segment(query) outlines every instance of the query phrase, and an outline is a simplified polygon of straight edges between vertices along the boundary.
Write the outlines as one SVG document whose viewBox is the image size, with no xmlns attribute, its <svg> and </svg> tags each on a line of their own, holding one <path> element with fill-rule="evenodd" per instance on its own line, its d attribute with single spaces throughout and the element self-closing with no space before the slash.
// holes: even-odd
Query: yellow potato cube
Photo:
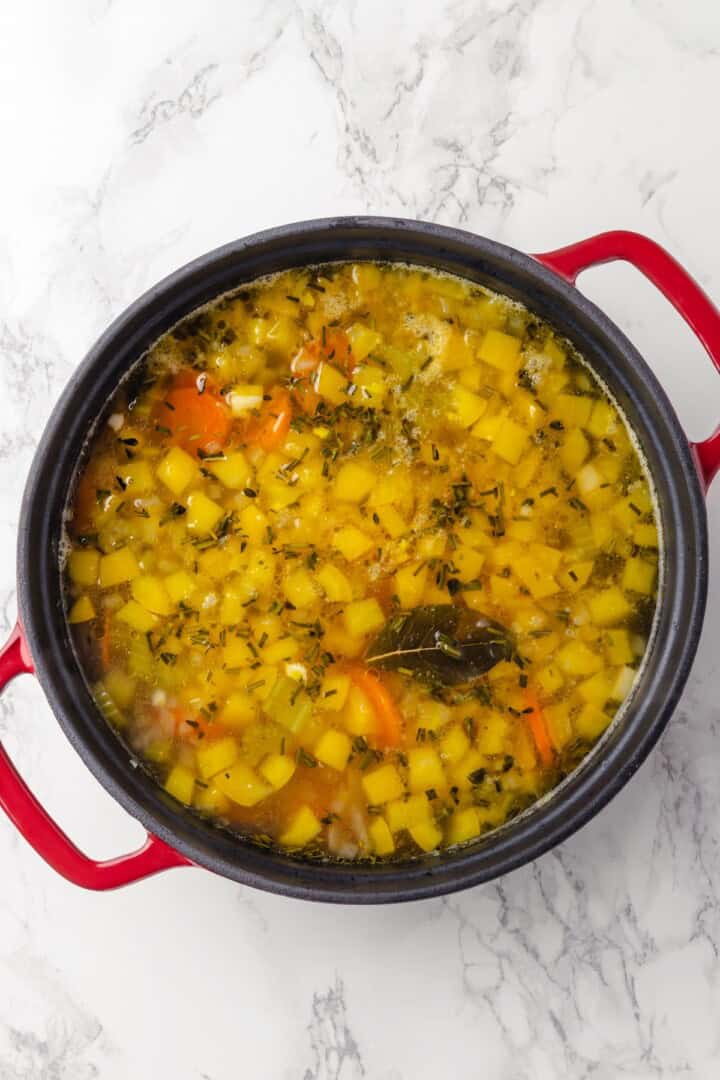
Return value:
<svg viewBox="0 0 720 1080">
<path fill-rule="evenodd" d="M 255 505 L 248 505 L 242 509 L 239 516 L 240 524 L 243 534 L 247 536 L 250 542 L 254 544 L 258 544 L 266 538 L 267 533 L 268 519 Z"/>
<path fill-rule="evenodd" d="M 362 785 L 369 804 L 374 805 L 379 805 L 398 798 L 403 794 L 405 789 L 402 778 L 395 767 L 391 764 L 385 764 L 362 775 Z"/>
<path fill-rule="evenodd" d="M 378 508 L 375 514 L 381 526 L 392 539 L 397 539 L 407 532 L 408 528 L 407 524 L 402 516 L 393 506 L 387 505 Z"/>
<path fill-rule="evenodd" d="M 318 592 L 315 581 L 309 571 L 303 568 L 298 568 L 287 575 L 283 583 L 283 589 L 286 599 L 297 608 L 302 608 L 312 605 L 318 598 Z"/>
<path fill-rule="evenodd" d="M 117 612 L 116 618 L 143 634 L 148 632 L 154 628 L 158 621 L 157 617 L 148 611 L 134 600 L 130 600 Z"/>
<path fill-rule="evenodd" d="M 365 694 L 356 685 L 351 685 L 348 694 L 344 712 L 344 722 L 347 729 L 352 735 L 366 735 L 374 732 L 376 725 L 375 713 L 371 703 Z"/>
<path fill-rule="evenodd" d="M 448 843 L 452 845 L 466 842 L 479 836 L 481 831 L 480 817 L 476 806 L 454 811 L 450 818 L 448 826 Z"/>
<path fill-rule="evenodd" d="M 585 701 L 596 705 L 599 709 L 603 709 L 608 699 L 611 687 L 606 672 L 600 671 L 584 681 L 577 688 L 580 697 Z"/>
<path fill-rule="evenodd" d="M 602 660 L 584 643 L 578 640 L 569 642 L 558 652 L 556 659 L 560 668 L 565 674 L 573 676 L 588 676 L 594 674 L 602 668 Z"/>
<path fill-rule="evenodd" d="M 179 496 L 191 483 L 197 482 L 200 477 L 199 467 L 193 458 L 179 447 L 173 447 L 162 460 L 156 471 L 157 476 L 172 492 L 175 496 Z"/>
<path fill-rule="evenodd" d="M 395 846 L 392 834 L 386 822 L 382 817 L 374 816 L 368 824 L 368 832 L 374 853 L 380 856 L 392 854 L 395 850 Z"/>
<path fill-rule="evenodd" d="M 259 384 L 240 384 L 232 387 L 226 397 L 234 417 L 244 417 L 250 410 L 260 408 L 263 402 L 263 387 Z M 266 336 L 263 335 L 263 342 Z"/>
<path fill-rule="evenodd" d="M 394 579 L 394 590 L 401 608 L 406 609 L 419 605 L 423 597 L 427 579 L 427 564 L 423 562 L 413 562 L 399 569 L 396 573 Z"/>
<path fill-rule="evenodd" d="M 331 711 L 341 711 L 346 703 L 351 683 L 349 676 L 335 671 L 331 667 L 326 670 L 318 700 L 318 704 L 324 709 Z"/>
<path fill-rule="evenodd" d="M 595 705 L 591 703 L 587 703 L 583 707 L 579 714 L 575 720 L 575 728 L 578 735 L 583 738 L 591 740 L 597 739 L 608 726 L 610 719 L 604 712 Z"/>
<path fill-rule="evenodd" d="M 318 394 L 326 399 L 334 406 L 340 405 L 347 401 L 347 395 L 348 379 L 329 363 L 323 361 L 318 367 L 313 378 L 313 387 Z"/>
<path fill-rule="evenodd" d="M 345 627 L 349 634 L 358 637 L 366 636 L 383 626 L 386 620 L 382 609 L 376 599 L 369 598 L 352 602 L 346 607 L 343 615 Z"/>
<path fill-rule="evenodd" d="M 344 732 L 334 729 L 327 729 L 315 745 L 313 752 L 316 758 L 323 763 L 339 771 L 343 770 L 347 764 L 352 750 L 352 744 L 349 736 Z"/>
<path fill-rule="evenodd" d="M 195 491 L 187 497 L 187 513 L 185 520 L 188 529 L 199 534 L 210 534 L 224 514 L 223 507 L 200 491 Z"/>
<path fill-rule="evenodd" d="M 463 583 L 468 583 L 477 579 L 485 562 L 485 555 L 462 543 L 452 552 L 452 576 L 457 578 Z"/>
<path fill-rule="evenodd" d="M 131 592 L 134 599 L 149 611 L 155 614 L 165 616 L 170 614 L 172 610 L 172 603 L 163 583 L 159 578 L 151 575 L 141 575 L 132 580 Z"/>
<path fill-rule="evenodd" d="M 133 498 L 151 491 L 154 487 L 152 470 L 146 461 L 140 460 L 121 465 L 118 469 L 118 474 L 126 486 L 127 498 Z"/>
<path fill-rule="evenodd" d="M 613 435 L 617 428 L 617 417 L 614 409 L 607 401 L 599 400 L 594 403 L 587 428 L 592 435 L 599 439 Z"/>
<path fill-rule="evenodd" d="M 545 706 L 544 714 L 550 738 L 554 747 L 559 751 L 573 739 L 573 730 L 570 718 L 570 707 L 566 704 L 560 703 L 556 705 Z"/>
<path fill-rule="evenodd" d="M 581 496 L 587 496 L 592 494 L 598 490 L 605 481 L 602 474 L 598 469 L 594 462 L 589 462 L 580 469 L 576 476 L 577 488 Z"/>
<path fill-rule="evenodd" d="M 188 806 L 192 804 L 195 785 L 195 776 L 193 772 L 185 766 L 177 764 L 171 770 L 165 782 L 164 787 L 169 794 L 182 803 Z"/>
<path fill-rule="evenodd" d="M 206 780 L 227 769 L 235 762 L 238 756 L 238 746 L 236 740 L 231 736 L 226 736 L 215 740 L 199 742 L 195 753 L 197 766 L 201 777 Z"/>
<path fill-rule="evenodd" d="M 608 626 L 620 621 L 628 616 L 631 610 L 631 606 L 617 586 L 610 586 L 589 599 L 588 604 L 591 616 L 596 624 L 603 626 Z"/>
<path fill-rule="evenodd" d="M 481 344 L 478 355 L 481 360 L 500 371 L 513 373 L 517 371 L 520 365 L 520 357 L 521 341 L 517 338 L 494 329 L 489 329 L 485 335 Z"/>
<path fill-rule="evenodd" d="M 278 790 L 288 783 L 296 771 L 296 761 L 287 754 L 271 753 L 264 758 L 258 770 L 260 774 L 271 786 L 274 790 Z"/>
<path fill-rule="evenodd" d="M 558 592 L 560 587 L 553 576 L 540 562 L 536 557 L 529 555 L 516 560 L 513 567 L 515 574 L 532 595 L 533 599 L 539 600 Z"/>
<path fill-rule="evenodd" d="M 441 792 L 447 788 L 447 782 L 440 758 L 436 750 L 428 745 L 412 749 L 408 752 L 409 776 L 408 782 L 410 791 L 414 793 L 425 792 L 431 789 Z"/>
<path fill-rule="evenodd" d="M 323 591 L 327 600 L 331 602 L 349 603 L 353 597 L 351 584 L 345 574 L 332 564 L 326 564 L 316 573 L 316 579 Z"/>
<path fill-rule="evenodd" d="M 465 731 L 462 726 L 458 724 L 454 724 L 445 732 L 439 742 L 440 754 L 443 760 L 452 765 L 457 763 L 463 758 L 470 748 L 470 741 Z"/>
<path fill-rule="evenodd" d="M 185 571 L 180 570 L 168 576 L 164 580 L 164 588 L 173 603 L 178 604 L 189 599 L 196 587 L 196 582 L 194 578 Z"/>
<path fill-rule="evenodd" d="M 627 590 L 645 595 L 651 595 L 654 589 L 656 574 L 656 565 L 643 558 L 635 557 L 626 560 L 622 578 L 622 587 Z"/>
<path fill-rule="evenodd" d="M 500 413 L 490 416 L 484 416 L 475 424 L 471 430 L 472 437 L 492 442 L 496 436 L 506 417 L 504 413 Z"/>
<path fill-rule="evenodd" d="M 196 789 L 194 800 L 194 805 L 197 809 L 206 813 L 218 816 L 226 815 L 230 808 L 230 801 L 213 782 L 204 787 L 201 786 Z"/>
<path fill-rule="evenodd" d="M 607 631 L 605 636 L 608 660 L 611 665 L 623 665 L 631 663 L 634 659 L 634 655 L 630 640 L 630 636 L 628 631 L 624 629 L 612 629 Z"/>
<path fill-rule="evenodd" d="M 429 802 L 424 794 L 412 795 L 408 798 L 398 798 L 387 803 L 385 809 L 385 819 L 392 833 L 396 833 L 418 823 L 431 819 L 431 810 Z"/>
<path fill-rule="evenodd" d="M 333 539 L 333 547 L 349 561 L 355 561 L 368 553 L 374 546 L 373 540 L 354 526 L 343 526 L 335 532 Z"/>
<path fill-rule="evenodd" d="M 242 730 L 254 721 L 257 715 L 257 704 L 246 691 L 235 691 L 228 696 L 221 714 L 223 724 L 235 730 Z"/>
<path fill-rule="evenodd" d="M 361 362 L 381 344 L 382 340 L 381 334 L 360 323 L 355 323 L 348 329 L 347 333 L 350 343 L 353 358 L 359 363 Z"/>
<path fill-rule="evenodd" d="M 387 385 L 382 370 L 374 365 L 366 365 L 355 370 L 353 374 L 353 382 L 359 391 L 355 399 L 358 403 L 370 408 L 380 408 L 387 393 Z"/>
<path fill-rule="evenodd" d="M 298 810 L 291 818 L 286 829 L 279 837 L 279 842 L 282 846 L 290 848 L 299 848 L 305 846 L 313 840 L 322 829 L 322 824 L 309 806 L 305 805 Z"/>
<path fill-rule="evenodd" d="M 492 441 L 493 451 L 504 460 L 513 465 L 517 464 L 529 442 L 529 435 L 526 429 L 509 418 L 505 418 L 499 427 Z"/>
<path fill-rule="evenodd" d="M 473 426 L 487 410 L 487 400 L 472 392 L 461 385 L 456 384 L 451 392 L 450 409 L 450 419 L 466 429 Z"/>
<path fill-rule="evenodd" d="M 75 601 L 70 610 L 67 617 L 70 624 L 78 624 L 92 620 L 96 617 L 96 612 L 91 600 L 88 596 L 82 596 Z"/>
<path fill-rule="evenodd" d="M 437 848 L 442 841 L 443 835 L 439 827 L 432 821 L 417 823 L 409 828 L 410 835 L 416 844 L 425 852 L 429 852 Z"/>
<path fill-rule="evenodd" d="M 594 403 L 592 398 L 580 395 L 560 393 L 555 400 L 553 407 L 553 413 L 567 426 L 574 426 L 582 428 L 586 428 L 588 424 Z"/>
<path fill-rule="evenodd" d="M 240 451 L 228 452 L 223 459 L 208 463 L 208 468 L 224 486 L 232 490 L 241 490 L 247 487 L 251 478 L 251 470 L 244 454 Z"/>
<path fill-rule="evenodd" d="M 140 569 L 133 551 L 126 546 L 100 558 L 98 581 L 101 588 L 110 588 L 131 580 L 140 574 Z"/>
<path fill-rule="evenodd" d="M 637 672 L 634 668 L 627 666 L 623 666 L 618 672 L 609 691 L 609 697 L 613 701 L 622 703 L 632 690 Z"/>
<path fill-rule="evenodd" d="M 274 665 L 288 662 L 296 658 L 300 650 L 299 643 L 291 637 L 285 637 L 267 646 L 264 651 L 263 658 L 269 665 Z"/>
<path fill-rule="evenodd" d="M 586 460 L 590 452 L 590 443 L 580 428 L 576 427 L 569 430 L 565 437 L 564 443 L 560 450 L 560 460 L 567 473 L 574 476 Z"/>
<path fill-rule="evenodd" d="M 262 780 L 253 769 L 241 762 L 237 761 L 227 769 L 217 774 L 215 782 L 220 791 L 234 802 L 241 806 L 248 807 L 253 806 L 272 793 L 272 787 Z"/>
<path fill-rule="evenodd" d="M 544 696 L 550 697 L 558 691 L 564 684 L 564 680 L 561 672 L 555 664 L 549 663 L 537 672 L 536 676 L 536 680 L 538 687 Z"/>
<path fill-rule="evenodd" d="M 634 543 L 641 547 L 658 548 L 658 532 L 655 524 L 637 524 L 633 530 L 633 537 Z"/>
<path fill-rule="evenodd" d="M 86 587 L 97 585 L 98 577 L 100 561 L 100 555 L 98 551 L 93 549 L 74 549 L 70 554 L 68 560 L 68 571 L 71 579 L 75 584 Z"/>
<path fill-rule="evenodd" d="M 575 592 L 582 588 L 588 581 L 592 572 L 594 563 L 591 559 L 586 561 L 578 562 L 567 568 L 559 572 L 557 579 L 562 589 L 571 592 Z"/>
</svg>

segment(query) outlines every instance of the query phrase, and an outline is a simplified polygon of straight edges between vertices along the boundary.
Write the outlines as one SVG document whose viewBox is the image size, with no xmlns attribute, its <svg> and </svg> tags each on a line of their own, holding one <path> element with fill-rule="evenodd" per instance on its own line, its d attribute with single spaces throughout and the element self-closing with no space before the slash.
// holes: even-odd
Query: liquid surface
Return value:
<svg viewBox="0 0 720 1080">
<path fill-rule="evenodd" d="M 568 344 L 522 306 L 459 279 L 395 265 L 343 264 L 290 272 L 252 285 L 188 320 L 160 341 L 118 393 L 109 417 L 90 449 L 72 504 L 67 580 L 69 621 L 98 706 L 174 798 L 261 842 L 309 854 L 349 859 L 407 856 L 473 840 L 525 808 L 575 767 L 603 732 L 630 691 L 649 636 L 655 602 L 658 537 L 649 485 L 621 415 Z"/>
</svg>

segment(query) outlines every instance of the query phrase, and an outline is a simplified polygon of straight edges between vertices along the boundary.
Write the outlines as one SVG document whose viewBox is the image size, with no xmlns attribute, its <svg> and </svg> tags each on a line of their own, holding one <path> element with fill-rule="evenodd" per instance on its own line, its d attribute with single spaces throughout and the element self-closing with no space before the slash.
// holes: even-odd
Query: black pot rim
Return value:
<svg viewBox="0 0 720 1080">
<path fill-rule="evenodd" d="M 690 447 L 671 404 L 650 369 L 629 340 L 592 302 L 529 255 L 474 234 L 433 224 L 393 218 L 355 217 L 311 220 L 267 230 L 209 252 L 169 275 L 127 308 L 94 345 L 69 382 L 49 420 L 32 465 L 23 499 L 18 539 L 18 596 L 21 621 L 39 680 L 62 729 L 95 776 L 118 802 L 150 831 L 196 863 L 238 882 L 299 898 L 348 903 L 395 902 L 447 894 L 497 877 L 534 859 L 579 829 L 618 792 L 641 764 L 666 725 L 686 682 L 699 640 L 708 586 L 707 523 L 703 491 Z M 518 297 L 557 325 L 573 325 L 573 338 L 613 391 L 639 436 L 658 491 L 665 534 L 664 573 L 654 638 L 641 682 L 628 707 L 576 771 L 532 809 L 469 848 L 407 862 L 361 866 L 315 863 L 256 847 L 181 809 L 152 782 L 100 717 L 79 674 L 62 611 L 58 553 L 60 515 L 82 443 L 108 395 L 100 390 L 105 383 L 111 386 L 148 345 L 185 314 L 228 289 L 274 269 L 342 259 L 384 259 L 438 267 L 477 280 L 504 282 L 498 290 Z"/>
</svg>

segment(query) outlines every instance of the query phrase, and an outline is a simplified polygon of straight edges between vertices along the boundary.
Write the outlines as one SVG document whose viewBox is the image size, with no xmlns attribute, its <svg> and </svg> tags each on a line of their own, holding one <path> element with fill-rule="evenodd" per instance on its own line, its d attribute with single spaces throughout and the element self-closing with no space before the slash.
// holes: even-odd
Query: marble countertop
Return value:
<svg viewBox="0 0 720 1080">
<path fill-rule="evenodd" d="M 45 419 L 69 375 L 104 326 L 143 290 L 179 264 L 229 239 L 281 222 L 339 213 L 385 213 L 460 225 L 529 251 L 543 251 L 613 226 L 639 229 L 661 241 L 720 299 L 720 253 L 715 230 L 720 144 L 714 112 L 720 76 L 720 7 L 712 0 L 458 0 L 382 3 L 377 0 L 246 0 L 242 4 L 86 0 L 70 5 L 30 0 L 4 6 L 0 39 L 0 125 L 4 138 L 0 240 L 0 622 L 8 631 L 15 616 L 14 552 L 21 489 Z M 515 1080 L 716 1077 L 720 1071 L 720 702 L 718 572 L 713 564 L 710 611 L 687 690 L 661 742 L 639 773 L 604 812 L 562 847 L 498 882 L 441 900 L 377 909 L 323 908 L 255 892 L 197 870 L 179 870 L 113 894 L 92 895 L 66 884 L 41 862 L 3 817 L 0 821 L 0 1072 L 2 1080 L 76 1080 L 281 1078 L 285 1080 L 432 1080 L 447 1076 Z M 0 699 L 0 735 L 29 782 L 76 841 L 95 857 L 113 856 L 138 842 L 141 832 L 95 781 L 66 742 L 34 681 L 21 678 Z M 692 437 L 708 434 L 720 415 L 720 382 L 700 348 L 667 304 L 635 271 L 617 264 L 586 275 L 581 287 L 620 324 L 655 368 Z M 720 482 L 709 501 L 714 558 L 720 546 Z"/>
</svg>

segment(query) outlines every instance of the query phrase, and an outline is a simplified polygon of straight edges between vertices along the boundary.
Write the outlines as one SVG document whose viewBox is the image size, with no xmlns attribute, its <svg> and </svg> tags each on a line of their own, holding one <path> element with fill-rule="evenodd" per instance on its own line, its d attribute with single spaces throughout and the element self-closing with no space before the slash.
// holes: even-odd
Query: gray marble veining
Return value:
<svg viewBox="0 0 720 1080">
<path fill-rule="evenodd" d="M 14 620 L 14 544 L 23 481 L 46 417 L 75 364 L 110 319 L 160 276 L 207 248 L 271 224 L 334 213 L 382 213 L 424 217 L 474 230 L 531 251 L 546 250 L 608 227 L 636 227 L 663 242 L 720 299 L 720 255 L 715 235 L 720 144 L 713 112 L 720 78 L 720 7 L 711 0 L 445 0 L 189 3 L 89 0 L 73 6 L 30 0 L 4 7 L 0 37 L 0 116 L 5 146 L 0 254 L 0 629 L 8 631 Z M 0 1080 L 120 1080 L 171 1076 L 180 1080 L 233 1080 L 241 1076 L 287 1080 L 432 1080 L 444 1076 L 505 1080 L 715 1078 L 720 1072 L 720 693 L 718 575 L 714 565 L 706 630 L 685 695 L 657 750 L 611 806 L 564 846 L 500 882 L 441 900 L 381 909 L 320 908 L 253 892 L 198 871 L 178 871 L 115 894 L 92 897 L 61 882 L 0 820 Z M 111 856 L 136 844 L 140 831 L 99 787 L 61 736 L 37 686 L 24 678 L 0 698 L 0 735 L 27 778 L 71 835 L 93 855 Z M 665 384 L 691 437 L 703 437 L 720 418 L 720 380 L 669 306 L 632 270 L 615 265 L 585 276 L 581 286 L 629 333 Z M 713 557 L 720 538 L 720 494 L 709 497 Z"/>
</svg>

